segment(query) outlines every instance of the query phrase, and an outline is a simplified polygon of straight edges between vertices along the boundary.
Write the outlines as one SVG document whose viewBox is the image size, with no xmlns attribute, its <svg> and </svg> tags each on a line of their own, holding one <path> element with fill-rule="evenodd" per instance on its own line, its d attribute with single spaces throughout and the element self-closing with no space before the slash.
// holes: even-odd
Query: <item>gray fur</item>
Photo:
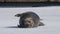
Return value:
<svg viewBox="0 0 60 34">
<path fill-rule="evenodd" d="M 44 25 L 41 21 L 40 23 L 40 18 L 39 17 L 36 13 L 32 12 L 26 12 L 21 14 L 17 14 L 14 16 L 20 17 L 19 23 L 18 27 L 26 28 L 30 28 L 39 26 L 43 26 Z"/>
</svg>

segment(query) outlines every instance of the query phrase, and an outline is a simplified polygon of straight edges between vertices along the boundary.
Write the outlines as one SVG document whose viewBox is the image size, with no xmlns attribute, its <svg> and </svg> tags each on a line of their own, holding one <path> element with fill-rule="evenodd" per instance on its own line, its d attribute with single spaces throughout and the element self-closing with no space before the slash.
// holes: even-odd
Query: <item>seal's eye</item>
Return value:
<svg viewBox="0 0 60 34">
<path fill-rule="evenodd" d="M 27 21 L 29 20 L 25 21 L 25 23 L 31 23 L 31 21 Z"/>
</svg>

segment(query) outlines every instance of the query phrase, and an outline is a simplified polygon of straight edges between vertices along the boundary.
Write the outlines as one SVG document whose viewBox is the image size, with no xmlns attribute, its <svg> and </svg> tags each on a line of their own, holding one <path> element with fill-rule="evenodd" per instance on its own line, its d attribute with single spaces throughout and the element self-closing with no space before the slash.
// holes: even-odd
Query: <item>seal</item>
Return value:
<svg viewBox="0 0 60 34">
<path fill-rule="evenodd" d="M 41 20 L 37 14 L 33 12 L 26 12 L 21 14 L 17 14 L 14 16 L 20 17 L 19 22 L 19 23 L 18 27 L 25 28 L 31 28 L 39 26 L 43 26 L 44 25 L 41 21 L 40 23 Z"/>
</svg>

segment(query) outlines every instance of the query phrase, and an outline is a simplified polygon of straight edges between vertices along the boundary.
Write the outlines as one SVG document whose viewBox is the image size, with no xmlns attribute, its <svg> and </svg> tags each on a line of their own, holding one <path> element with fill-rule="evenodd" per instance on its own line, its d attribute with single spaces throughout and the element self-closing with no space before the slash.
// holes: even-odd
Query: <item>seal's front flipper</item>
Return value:
<svg viewBox="0 0 60 34">
<path fill-rule="evenodd" d="M 22 26 L 18 25 L 19 28 Z"/>
</svg>

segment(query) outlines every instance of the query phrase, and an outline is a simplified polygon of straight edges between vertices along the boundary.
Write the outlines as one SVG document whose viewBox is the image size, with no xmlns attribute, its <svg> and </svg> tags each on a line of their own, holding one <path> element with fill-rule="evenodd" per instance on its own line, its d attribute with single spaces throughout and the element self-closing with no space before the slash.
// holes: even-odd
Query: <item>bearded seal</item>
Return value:
<svg viewBox="0 0 60 34">
<path fill-rule="evenodd" d="M 37 14 L 33 12 L 26 12 L 21 14 L 17 14 L 14 16 L 20 17 L 19 23 L 18 27 L 25 28 L 31 28 L 39 26 L 43 26 L 44 24 L 41 22 L 39 21 L 41 20 Z"/>
</svg>

